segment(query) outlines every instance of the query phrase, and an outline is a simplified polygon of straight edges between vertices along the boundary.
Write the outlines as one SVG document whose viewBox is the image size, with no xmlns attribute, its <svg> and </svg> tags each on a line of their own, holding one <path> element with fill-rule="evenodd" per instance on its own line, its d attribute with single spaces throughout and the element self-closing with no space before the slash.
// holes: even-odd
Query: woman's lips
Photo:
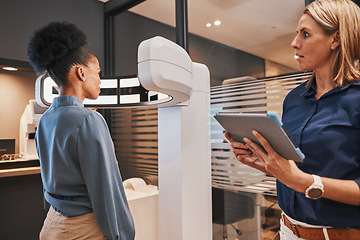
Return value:
<svg viewBox="0 0 360 240">
<path fill-rule="evenodd" d="M 297 60 L 301 58 L 303 58 L 303 56 L 299 55 L 294 55 L 294 59 Z"/>
</svg>

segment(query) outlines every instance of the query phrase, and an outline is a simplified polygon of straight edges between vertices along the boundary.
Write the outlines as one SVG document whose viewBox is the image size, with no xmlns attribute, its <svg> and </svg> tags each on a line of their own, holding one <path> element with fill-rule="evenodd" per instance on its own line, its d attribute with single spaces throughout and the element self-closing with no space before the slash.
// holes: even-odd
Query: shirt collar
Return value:
<svg viewBox="0 0 360 240">
<path fill-rule="evenodd" d="M 308 97 L 315 96 L 316 92 L 316 84 L 315 77 L 311 82 L 309 87 L 307 87 L 307 90 L 305 92 L 305 96 Z"/>
<path fill-rule="evenodd" d="M 53 107 L 68 106 L 75 106 L 84 107 L 84 105 L 82 101 L 78 98 L 74 96 L 68 95 L 63 95 L 65 96 L 61 96 L 54 98 L 53 102 L 51 106 Z"/>
<path fill-rule="evenodd" d="M 332 94 L 343 91 L 353 85 L 357 85 L 360 86 L 360 80 L 355 81 L 350 83 L 348 83 L 340 87 L 336 87 L 327 93 L 325 94 L 327 95 Z M 311 81 L 310 85 L 307 89 L 305 93 L 305 96 L 308 97 L 315 96 L 315 95 L 317 92 L 316 87 L 316 83 L 315 78 Z"/>
</svg>

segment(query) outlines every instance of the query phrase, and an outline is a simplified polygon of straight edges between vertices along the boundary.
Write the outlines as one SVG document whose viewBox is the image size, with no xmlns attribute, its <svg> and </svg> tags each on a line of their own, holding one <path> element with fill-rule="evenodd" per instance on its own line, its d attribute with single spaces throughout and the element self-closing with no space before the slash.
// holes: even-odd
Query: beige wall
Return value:
<svg viewBox="0 0 360 240">
<path fill-rule="evenodd" d="M 275 62 L 269 60 L 265 60 L 265 76 L 268 77 L 276 76 L 291 73 L 297 72 L 300 70 L 298 69 L 294 69 Z"/>
<path fill-rule="evenodd" d="M 26 71 L 11 72 L 0 70 L 0 139 L 15 139 L 15 153 L 19 153 L 19 133 L 20 119 L 26 106 L 29 102 L 29 100 L 35 98 L 35 83 L 36 77 L 35 73 Z"/>
</svg>

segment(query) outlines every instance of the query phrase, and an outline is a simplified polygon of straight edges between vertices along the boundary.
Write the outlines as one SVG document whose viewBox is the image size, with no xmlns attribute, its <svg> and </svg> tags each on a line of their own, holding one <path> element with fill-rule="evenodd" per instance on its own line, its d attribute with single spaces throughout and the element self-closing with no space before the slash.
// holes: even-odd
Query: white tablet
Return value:
<svg viewBox="0 0 360 240">
<path fill-rule="evenodd" d="M 252 129 L 258 131 L 270 144 L 275 151 L 284 158 L 293 160 L 297 162 L 302 162 L 305 156 L 292 140 L 284 128 L 282 123 L 276 113 L 272 112 L 264 113 L 250 113 L 228 112 L 220 112 L 214 116 L 215 118 L 230 135 L 235 141 L 242 142 L 244 137 L 246 137 L 261 145 L 260 143 L 252 133 Z"/>
</svg>

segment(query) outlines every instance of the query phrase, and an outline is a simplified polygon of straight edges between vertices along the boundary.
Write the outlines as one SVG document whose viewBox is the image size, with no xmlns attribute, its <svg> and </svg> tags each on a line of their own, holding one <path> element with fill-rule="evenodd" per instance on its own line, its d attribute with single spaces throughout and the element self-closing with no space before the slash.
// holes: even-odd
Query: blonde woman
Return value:
<svg viewBox="0 0 360 240">
<path fill-rule="evenodd" d="M 289 93 L 284 102 L 282 119 L 285 127 L 305 155 L 304 162 L 298 164 L 291 160 L 285 159 L 276 153 L 267 141 L 258 132 L 254 131 L 254 135 L 259 139 L 265 151 L 249 139 L 245 139 L 246 144 L 234 142 L 229 134 L 225 135 L 231 142 L 234 153 L 239 161 L 250 166 L 272 175 L 277 178 L 277 192 L 279 205 L 283 211 L 281 222 L 281 239 L 326 239 L 347 240 L 360 239 L 360 83 L 359 61 L 360 57 L 360 8 L 350 0 L 319 0 L 308 5 L 304 11 L 297 28 L 297 34 L 291 45 L 295 52 L 295 58 L 298 62 L 300 69 L 306 71 L 313 71 L 312 77 Z"/>
</svg>

